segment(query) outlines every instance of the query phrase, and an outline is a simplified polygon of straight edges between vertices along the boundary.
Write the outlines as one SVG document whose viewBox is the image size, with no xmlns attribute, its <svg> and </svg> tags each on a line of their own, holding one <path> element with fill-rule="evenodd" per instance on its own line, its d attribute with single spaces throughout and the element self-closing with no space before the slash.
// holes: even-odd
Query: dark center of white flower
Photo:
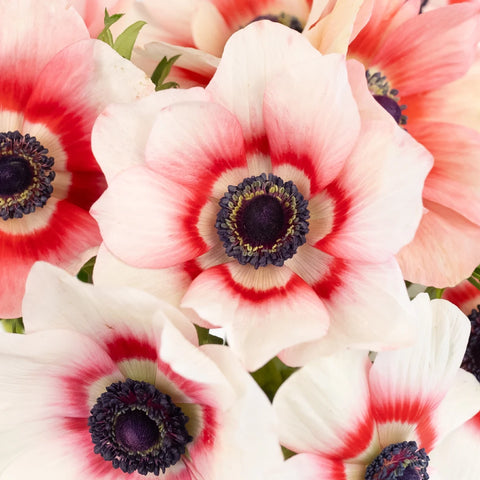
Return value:
<svg viewBox="0 0 480 480">
<path fill-rule="evenodd" d="M 405 125 L 407 121 L 407 117 L 402 113 L 406 106 L 399 104 L 398 90 L 392 88 L 384 75 L 377 71 L 373 73 L 368 70 L 366 72 L 368 87 L 374 98 L 394 119 L 399 125 Z"/>
<path fill-rule="evenodd" d="M 480 311 L 479 313 L 480 306 L 477 306 L 477 309 L 474 309 L 468 317 L 471 323 L 471 331 L 467 347 L 461 367 L 466 370 L 472 373 L 480 383 Z"/>
<path fill-rule="evenodd" d="M 4 220 L 15 218 L 20 218 L 24 215 L 34 212 L 37 207 L 43 207 L 51 195 L 53 188 L 51 184 L 55 177 L 55 172 L 51 170 L 55 160 L 48 156 L 48 150 L 41 145 L 35 138 L 27 134 L 23 135 L 16 131 L 12 132 L 0 133 L 0 217 Z"/>
<path fill-rule="evenodd" d="M 119 468 L 126 473 L 136 472 L 142 475 L 164 473 L 167 468 L 177 463 L 185 452 L 187 443 L 193 439 L 188 433 L 185 426 L 188 420 L 179 407 L 174 404 L 169 396 L 159 391 L 152 384 L 127 378 L 125 381 L 111 384 L 99 398 L 90 412 L 88 422 L 95 453 L 101 455 L 106 461 L 110 461 L 114 468 Z"/>
<path fill-rule="evenodd" d="M 388 445 L 381 452 L 366 469 L 365 480 L 428 480 L 429 476 L 427 472 L 427 467 L 429 462 L 429 458 L 423 448 L 419 450 L 415 441 L 411 441 Z"/>
<path fill-rule="evenodd" d="M 304 27 L 297 17 L 283 13 L 275 14 L 276 15 L 271 14 L 261 15 L 253 19 L 251 23 L 261 20 L 269 20 L 275 22 L 280 23 L 301 33 Z"/>
<path fill-rule="evenodd" d="M 308 203 L 291 180 L 286 182 L 272 174 L 267 175 L 264 173 L 259 176 L 253 176 L 245 179 L 236 186 L 230 186 L 219 204 L 221 208 L 217 215 L 216 228 L 220 238 L 228 255 L 237 259 L 239 263 L 243 265 L 249 263 L 256 268 L 270 264 L 278 266 L 282 266 L 287 259 L 293 257 L 299 246 L 305 243 L 309 227 L 308 220 L 309 216 Z"/>
</svg>

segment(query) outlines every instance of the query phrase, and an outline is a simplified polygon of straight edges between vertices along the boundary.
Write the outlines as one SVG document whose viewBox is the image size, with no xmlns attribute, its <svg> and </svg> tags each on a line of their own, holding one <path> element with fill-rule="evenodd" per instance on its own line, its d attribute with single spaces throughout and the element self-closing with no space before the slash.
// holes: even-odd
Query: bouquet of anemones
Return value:
<svg viewBox="0 0 480 480">
<path fill-rule="evenodd" d="M 0 480 L 134 480 L 162 478 L 166 480 L 479 480 L 480 476 L 480 7 L 479 1 L 361 0 L 0 0 L 0 127 L 0 379 Z"/>
</svg>

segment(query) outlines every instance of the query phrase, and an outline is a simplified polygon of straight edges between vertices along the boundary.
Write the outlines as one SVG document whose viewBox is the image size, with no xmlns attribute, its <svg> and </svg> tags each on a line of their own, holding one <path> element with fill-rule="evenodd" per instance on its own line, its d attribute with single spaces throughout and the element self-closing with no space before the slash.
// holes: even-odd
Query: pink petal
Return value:
<svg viewBox="0 0 480 480">
<path fill-rule="evenodd" d="M 165 91 L 161 91 L 127 104 L 111 104 L 99 115 L 95 122 L 92 133 L 92 149 L 99 164 L 108 181 L 121 171 L 131 166 L 144 164 L 145 160 L 145 148 L 153 124 L 160 110 L 174 103 L 185 101 L 206 101 L 207 97 L 201 89 L 180 90 L 170 89 Z"/>
<path fill-rule="evenodd" d="M 422 214 L 422 192 L 425 178 L 432 165 L 431 155 L 408 135 L 391 122 L 380 122 L 376 120 L 364 123 L 363 132 L 337 180 L 328 186 L 326 190 L 335 203 L 334 225 L 330 234 L 317 244 L 319 248 L 335 256 L 372 262 L 381 262 L 386 260 L 412 239 Z"/>
<path fill-rule="evenodd" d="M 415 308 L 417 336 L 416 343 L 411 347 L 395 351 L 378 353 L 371 370 L 369 380 L 375 417 L 382 446 L 398 441 L 398 432 L 403 430 L 406 425 L 418 426 L 417 433 L 421 446 L 429 450 L 438 434 L 436 423 L 430 421 L 432 415 L 453 384 L 463 358 L 469 334 L 469 321 L 458 308 L 443 300 L 435 300 L 431 302 L 426 294 L 420 294 L 411 304 Z"/>
<path fill-rule="evenodd" d="M 369 65 L 376 66 L 385 74 L 395 89 L 399 90 L 401 96 L 432 90 L 459 78 L 466 73 L 475 58 L 476 46 L 480 38 L 480 24 L 479 7 L 473 3 L 466 3 L 438 9 L 414 17 L 404 22 L 394 31 L 389 36 L 380 50 L 371 61 Z M 430 45 L 436 45 L 440 47 L 432 49 Z"/>
<path fill-rule="evenodd" d="M 260 152 L 265 153 L 265 131 L 263 121 L 263 100 L 265 87 L 268 81 L 277 73 L 284 73 L 285 67 L 294 68 L 305 61 L 317 58 L 319 54 L 299 33 L 282 25 L 269 21 L 257 21 L 242 29 L 232 36 L 227 43 L 221 62 L 212 80 L 206 89 L 214 98 L 232 112 L 241 124 L 244 136 L 247 142 L 247 151 L 253 154 Z"/>
<path fill-rule="evenodd" d="M 470 315 L 475 308 L 476 310 L 480 302 L 480 291 L 468 281 L 464 280 L 454 287 L 445 289 L 443 293 L 442 298 L 451 302 L 458 306 L 466 315 Z"/>
<path fill-rule="evenodd" d="M 200 235 L 197 227 L 198 213 L 189 211 L 188 206 L 197 206 L 197 202 L 192 202 L 191 193 L 180 185 L 164 178 L 149 168 L 142 166 L 130 168 L 118 174 L 105 192 L 92 207 L 91 213 L 99 224 L 103 239 L 108 249 L 122 260 L 136 267 L 161 268 L 169 267 L 195 258 L 208 250 L 208 246 Z"/>
<path fill-rule="evenodd" d="M 0 276 L 3 287 L 0 291 L 0 317 L 7 318 L 21 317 L 21 302 L 25 287 L 25 282 L 29 271 L 34 262 L 42 260 L 67 268 L 72 273 L 76 273 L 83 264 L 95 253 L 93 249 L 99 245 L 101 240 L 96 223 L 85 211 L 66 201 L 57 202 L 54 198 L 50 198 L 47 204 L 40 213 L 33 212 L 34 218 L 22 219 L 7 226 L 9 228 L 19 226 L 9 231 L 6 227 L 0 231 L 0 235 L 2 247 L 2 260 L 0 268 Z M 30 231 L 28 227 L 30 219 L 34 226 Z M 25 233 L 22 232 L 22 226 L 27 227 Z M 35 222 L 36 218 L 44 221 Z"/>
<path fill-rule="evenodd" d="M 421 143 L 434 155 L 435 163 L 425 182 L 424 198 L 452 209 L 462 215 L 473 223 L 480 224 L 480 166 L 477 153 L 480 148 L 480 132 L 461 126 L 447 123 L 425 122 L 415 122 L 408 128 L 412 136 Z"/>
<path fill-rule="evenodd" d="M 146 78 L 145 74 L 117 54 L 103 42 L 95 40 L 89 40 L 72 45 L 55 56 L 40 75 L 25 110 L 25 115 L 28 121 L 47 125 L 50 131 L 59 137 L 62 146 L 67 155 L 66 168 L 71 171 L 98 171 L 98 166 L 92 154 L 90 144 L 91 130 L 96 117 L 108 103 L 130 101 L 153 91 L 153 84 Z"/>
<path fill-rule="evenodd" d="M 66 8 L 65 2 L 61 0 L 15 0 L 6 2 L 2 6 L 2 15 L 0 59 L 3 73 L 0 82 L 1 101 L 2 109 L 13 110 L 22 110 L 36 83 L 39 73 L 49 60 L 58 52 L 70 44 L 80 40 L 89 38 L 88 31 L 80 16 L 73 8 Z M 24 68 L 27 63 L 29 68 Z"/>
<path fill-rule="evenodd" d="M 312 453 L 333 459 L 343 460 L 368 458 L 378 447 L 378 441 L 376 437 L 375 422 L 370 409 L 370 397 L 367 379 L 371 364 L 366 351 L 344 350 L 334 355 L 323 357 L 308 363 L 301 369 L 292 375 L 281 385 L 274 398 L 273 405 L 279 421 L 280 442 L 294 452 Z"/>
<path fill-rule="evenodd" d="M 182 306 L 195 309 L 198 315 L 214 325 L 226 328 L 229 345 L 242 360 L 248 370 L 256 370 L 278 353 L 281 349 L 306 340 L 323 336 L 328 326 L 328 318 L 322 302 L 308 285 L 285 267 L 266 266 L 256 270 L 249 265 L 243 265 L 233 262 L 211 268 L 196 277 L 183 299 Z M 298 311 L 303 312 L 299 318 Z M 265 342 L 266 335 L 270 341 Z"/>
<path fill-rule="evenodd" d="M 274 171 L 283 165 L 292 165 L 301 170 L 310 180 L 312 196 L 318 193 L 337 176 L 349 154 L 355 145 L 360 128 L 360 120 L 357 107 L 353 98 L 348 81 L 344 58 L 338 55 L 329 55 L 324 57 L 320 56 L 272 78 L 266 86 L 263 111 L 265 126 L 271 153 L 272 167 Z M 298 78 L 302 78 L 303 89 L 297 88 Z"/>
<path fill-rule="evenodd" d="M 417 283 L 439 287 L 453 286 L 468 277 L 480 262 L 480 228 L 452 210 L 434 203 L 425 201 L 426 211 L 423 216 L 413 241 L 401 249 L 397 257 L 405 279 Z"/>
</svg>

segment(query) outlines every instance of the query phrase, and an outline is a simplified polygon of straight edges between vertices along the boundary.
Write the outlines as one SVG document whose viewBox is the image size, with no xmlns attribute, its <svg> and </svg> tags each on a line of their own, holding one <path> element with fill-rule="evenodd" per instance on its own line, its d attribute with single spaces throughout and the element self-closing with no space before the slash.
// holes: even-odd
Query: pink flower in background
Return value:
<svg viewBox="0 0 480 480">
<path fill-rule="evenodd" d="M 288 460 L 281 471 L 271 479 L 374 480 L 381 478 L 435 479 L 446 480 L 453 478 L 472 480 L 479 478 L 478 443 L 466 441 L 475 438 L 470 432 L 458 431 L 480 408 L 480 385 L 472 375 L 459 368 L 464 354 L 469 332 L 468 320 L 455 306 L 444 300 L 431 301 L 423 293 L 413 301 L 417 319 L 417 339 L 412 347 L 390 352 L 379 352 L 372 365 L 367 352 L 346 350 L 309 363 L 286 380 L 275 396 L 273 403 L 279 422 L 281 444 L 299 454 Z M 462 442 L 452 449 L 454 440 Z"/>
<path fill-rule="evenodd" d="M 273 412 L 267 398 L 227 347 L 215 345 L 198 347 L 196 330 L 177 309 L 143 292 L 132 289 L 110 289 L 84 284 L 59 269 L 44 263 L 37 263 L 32 269 L 24 301 L 25 335 L 0 334 L 0 381 L 3 386 L 0 408 L 0 441 L 3 449 L 0 458 L 0 480 L 25 480 L 40 476 L 52 480 L 140 480 L 144 478 L 161 478 L 167 480 L 207 479 L 222 480 L 264 479 L 267 470 L 280 464 L 283 459 L 273 424 Z"/>
<path fill-rule="evenodd" d="M 419 15 L 419 0 L 375 0 L 369 21 L 349 45 L 348 56 L 359 60 L 364 64 L 370 91 L 391 116 L 434 155 L 434 165 L 426 180 L 423 196 L 425 212 L 414 240 L 400 251 L 397 257 L 406 279 L 418 283 L 440 287 L 453 286 L 468 276 L 480 262 L 480 164 L 479 160 L 480 134 L 478 127 L 478 100 L 464 84 L 475 84 L 478 89 L 478 69 L 474 64 L 477 53 L 477 44 L 480 39 L 480 3 L 469 2 L 436 9 Z M 460 78 L 475 67 L 471 80 Z"/>
<path fill-rule="evenodd" d="M 95 118 L 108 102 L 132 100 L 153 89 L 143 73 L 118 55 L 103 42 L 91 40 L 81 17 L 62 0 L 5 0 L 0 3 L 2 12 L 0 62 L 3 72 L 0 79 L 0 255 L 0 318 L 20 317 L 25 280 L 32 264 L 38 260 L 45 260 L 76 272 L 94 253 L 101 241 L 97 225 L 87 211 L 105 187 L 104 178 L 91 152 L 90 135 Z"/>
<path fill-rule="evenodd" d="M 409 342 L 411 332 L 406 313 L 410 306 L 394 253 L 411 239 L 421 215 L 421 190 L 432 161 L 428 153 L 386 115 L 368 93 L 361 65 L 350 63 L 350 85 L 345 61 L 340 55 L 322 56 L 299 33 L 271 21 L 254 23 L 231 37 L 216 74 L 206 89 L 160 92 L 129 106 L 111 106 L 98 119 L 93 140 L 94 152 L 107 177 L 109 187 L 91 210 L 99 224 L 106 247 L 117 257 L 135 267 L 155 269 L 183 287 L 181 306 L 195 310 L 203 327 L 225 326 L 229 345 L 252 371 L 282 350 L 293 347 L 281 357 L 294 365 L 320 350 L 318 341 L 328 333 L 325 350 L 346 344 L 375 349 L 390 348 Z"/>
</svg>

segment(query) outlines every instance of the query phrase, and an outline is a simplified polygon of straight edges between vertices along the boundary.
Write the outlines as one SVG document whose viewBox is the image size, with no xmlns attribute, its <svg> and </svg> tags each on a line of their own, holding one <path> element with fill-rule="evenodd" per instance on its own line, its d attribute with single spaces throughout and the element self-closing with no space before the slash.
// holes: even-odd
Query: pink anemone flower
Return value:
<svg viewBox="0 0 480 480">
<path fill-rule="evenodd" d="M 92 147 L 110 185 L 90 211 L 98 221 L 106 247 L 117 257 L 135 267 L 156 269 L 183 289 L 182 306 L 196 311 L 204 327 L 226 327 L 229 345 L 240 355 L 248 369 L 254 370 L 285 348 L 311 341 L 283 358 L 290 363 L 303 362 L 302 356 L 319 352 L 318 341 L 328 333 L 329 349 L 337 344 L 361 345 L 376 349 L 389 348 L 408 342 L 412 333 L 404 312 L 411 308 L 394 254 L 412 238 L 422 212 L 421 190 L 432 160 L 426 150 L 395 124 L 369 95 L 361 65 L 350 62 L 351 88 L 344 57 L 337 55 L 322 56 L 296 31 L 266 20 L 252 24 L 231 37 L 214 77 L 206 89 L 160 92 L 129 106 L 112 106 L 97 119 Z"/>
<path fill-rule="evenodd" d="M 11 318 L 21 316 L 21 301 L 28 272 L 34 261 L 43 260 L 62 266 L 73 273 L 93 255 L 101 240 L 97 225 L 87 211 L 105 187 L 104 177 L 91 152 L 90 135 L 95 118 L 110 101 L 129 101 L 153 89 L 143 73 L 102 42 L 90 39 L 84 23 L 76 11 L 61 0 L 1 0 L 0 7 L 2 12 L 0 34 L 0 61 L 3 73 L 0 78 L 0 246 L 0 317 Z"/>
<path fill-rule="evenodd" d="M 467 444 L 472 435 L 457 430 L 480 410 L 480 384 L 473 375 L 459 368 L 465 351 L 469 332 L 468 320 L 454 305 L 444 300 L 429 300 L 427 294 L 421 294 L 412 302 L 417 318 L 417 340 L 413 346 L 395 351 L 378 353 L 372 365 L 368 352 L 347 350 L 310 362 L 283 383 L 272 402 L 278 419 L 281 443 L 298 454 L 287 461 L 281 471 L 270 478 L 277 480 L 297 479 L 302 480 L 396 480 L 447 480 L 453 478 L 474 480 L 480 477 L 480 462 L 475 454 L 479 449 L 478 443 Z M 451 449 L 453 437 L 461 442 L 457 448 Z"/>
<path fill-rule="evenodd" d="M 474 66 L 480 34 L 480 3 L 472 2 L 450 5 L 419 14 L 420 0 L 375 0 L 367 23 L 360 30 L 356 29 L 347 51 L 348 57 L 360 60 L 365 68 L 369 89 L 374 97 L 396 121 L 434 155 L 434 165 L 426 180 L 423 196 L 425 211 L 414 240 L 400 251 L 397 257 L 406 279 L 420 284 L 440 287 L 453 286 L 468 276 L 480 262 L 480 178 L 478 112 L 480 105 L 478 81 L 455 85 Z M 470 117 L 478 119 L 468 125 L 462 120 Z M 478 79 L 478 70 L 473 80 Z"/>
<path fill-rule="evenodd" d="M 210 345 L 199 347 L 195 328 L 178 310 L 144 292 L 127 288 L 102 288 L 82 283 L 58 268 L 39 261 L 32 267 L 24 300 L 25 335 L 0 333 L 0 382 L 2 389 L 0 424 L 0 480 L 42 478 L 57 480 L 139 480 L 144 479 L 184 480 L 265 479 L 265 472 L 283 461 L 273 421 L 273 412 L 268 399 L 226 346 Z"/>
</svg>

